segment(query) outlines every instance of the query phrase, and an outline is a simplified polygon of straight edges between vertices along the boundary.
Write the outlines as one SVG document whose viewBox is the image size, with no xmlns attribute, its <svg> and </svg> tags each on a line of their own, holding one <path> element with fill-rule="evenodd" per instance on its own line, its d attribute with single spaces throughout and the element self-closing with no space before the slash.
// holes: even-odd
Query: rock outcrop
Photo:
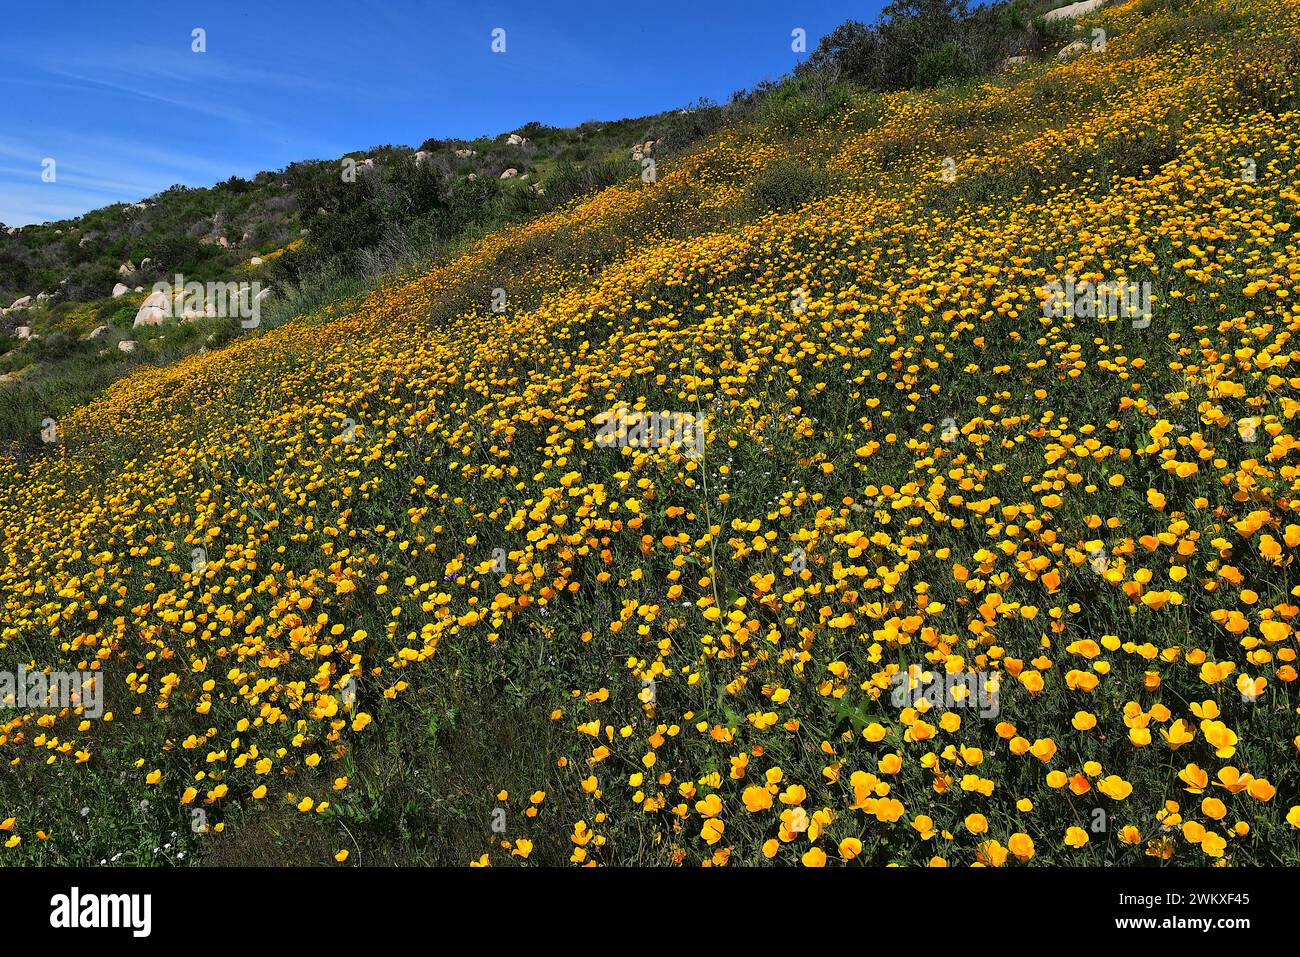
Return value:
<svg viewBox="0 0 1300 957">
<path fill-rule="evenodd" d="M 151 293 L 144 301 L 138 311 L 133 323 L 133 328 L 144 326 L 155 326 L 162 325 L 172 314 L 172 300 L 166 293 L 160 291 Z"/>
<path fill-rule="evenodd" d="M 1079 39 L 1071 42 L 1057 52 L 1056 57 L 1058 61 L 1065 62 L 1075 59 L 1090 49 L 1089 42 Z"/>
<path fill-rule="evenodd" d="M 1065 19 L 1075 19 L 1095 11 L 1103 6 L 1107 0 L 1078 0 L 1080 1 L 1043 13 L 1044 20 L 1048 22 Z"/>
</svg>

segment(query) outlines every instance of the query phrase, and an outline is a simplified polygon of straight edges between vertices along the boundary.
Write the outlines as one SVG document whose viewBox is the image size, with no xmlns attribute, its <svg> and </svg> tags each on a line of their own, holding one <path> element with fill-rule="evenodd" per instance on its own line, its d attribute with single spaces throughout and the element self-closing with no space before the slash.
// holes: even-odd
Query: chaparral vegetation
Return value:
<svg viewBox="0 0 1300 957">
<path fill-rule="evenodd" d="M 1300 864 L 1298 620 L 1300 613 L 1300 342 L 1300 4 L 1292 0 L 1127 0 L 1090 13 L 1074 27 L 1087 48 L 920 88 L 812 90 L 799 79 L 669 161 L 474 241 L 455 257 L 222 347 L 128 376 L 50 423 L 35 451 L 0 460 L 0 668 L 83 673 L 103 690 L 101 718 L 78 705 L 0 709 L 0 864 L 219 863 L 932 866 Z M 1150 290 L 1142 315 L 1051 293 L 1119 285 Z"/>
</svg>

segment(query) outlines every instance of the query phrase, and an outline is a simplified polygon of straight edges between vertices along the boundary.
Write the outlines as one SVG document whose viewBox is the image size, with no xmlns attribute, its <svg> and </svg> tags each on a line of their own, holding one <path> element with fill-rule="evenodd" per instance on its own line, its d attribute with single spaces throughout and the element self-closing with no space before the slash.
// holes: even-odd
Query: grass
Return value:
<svg viewBox="0 0 1300 957">
<path fill-rule="evenodd" d="M 0 810 L 22 842 L 0 851 L 19 863 L 157 862 L 323 864 L 345 849 L 347 863 L 884 864 L 1295 865 L 1295 590 L 1286 568 L 1300 537 L 1291 506 L 1296 385 L 1290 374 L 1290 279 L 1294 126 L 1275 100 L 1235 88 L 1235 61 L 1142 42 L 1165 15 L 1130 2 L 1107 10 L 1117 27 L 1108 55 L 927 93 L 864 95 L 805 126 L 775 110 L 724 130 L 663 166 L 656 184 L 629 177 L 528 221 L 477 235 L 422 269 L 399 241 L 366 282 L 336 275 L 292 293 L 261 334 L 124 379 L 67 417 L 65 444 L 2 470 L 4 661 L 104 662 L 112 723 L 6 714 Z M 1036 294 L 1050 278 L 1095 272 L 1156 280 L 1154 324 L 1045 317 Z M 704 458 L 596 446 L 592 417 L 617 402 L 709 418 Z M 891 701 L 891 683 L 911 664 L 999 679 L 998 715 L 902 708 Z M 1255 44 L 1282 60 L 1296 18 L 1256 0 L 1216 46 Z M 1248 188 L 1234 170 L 1240 150 L 1259 156 L 1260 182 Z M 1243 675 L 1267 681 L 1258 702 L 1238 693 Z M 195 570 L 188 556 L 201 542 L 211 564 Z M 488 305 L 496 287 L 508 291 L 504 314 Z M 195 809 L 221 831 L 192 830 Z M 1267 439 L 1240 437 L 1249 416 Z M 1193 738 L 1170 746 L 1181 721 Z"/>
</svg>

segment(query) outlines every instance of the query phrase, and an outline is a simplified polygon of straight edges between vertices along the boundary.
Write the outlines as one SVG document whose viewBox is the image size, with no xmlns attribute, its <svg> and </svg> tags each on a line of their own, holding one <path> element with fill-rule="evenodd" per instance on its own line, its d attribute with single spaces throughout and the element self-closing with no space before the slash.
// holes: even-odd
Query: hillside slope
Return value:
<svg viewBox="0 0 1300 957">
<path fill-rule="evenodd" d="M 58 422 L 58 442 L 31 461 L 0 461 L 0 664 L 100 669 L 110 721 L 26 709 L 0 724 L 0 819 L 11 817 L 5 862 L 322 862 L 345 850 L 347 863 L 1053 863 L 1298 863 L 1296 640 L 1297 351 L 1300 3 L 1130 0 L 1082 22 L 1106 29 L 1106 50 L 939 92 L 864 96 L 824 117 L 809 103 L 730 128 L 660 171 L 489 237 L 434 273 L 161 370 L 136 374 Z M 641 448 L 603 443 L 600 416 L 618 407 L 706 425 L 702 447 Z M 1053 287 L 1149 282 L 1151 315 L 1050 315 Z M 898 681 L 910 666 L 969 678 L 989 699 L 926 701 Z"/>
<path fill-rule="evenodd" d="M 368 291 L 374 278 L 432 260 L 444 261 L 474 239 L 502 225 L 524 221 L 638 173 L 646 154 L 662 162 L 722 125 L 742 103 L 722 107 L 704 104 L 645 117 L 556 128 L 532 122 L 514 132 L 468 140 L 426 140 L 419 149 L 381 145 L 332 160 L 307 160 L 245 180 L 235 176 L 210 188 L 173 187 L 138 203 L 120 203 L 68 220 L 0 230 L 0 446 L 34 444 L 42 416 L 57 416 L 94 398 L 109 383 L 146 365 L 159 366 L 255 332 L 224 315 L 204 317 L 202 307 L 155 326 L 135 323 L 157 284 L 178 288 L 188 283 L 255 283 L 267 296 L 255 329 L 273 325 L 330 301 Z"/>
</svg>

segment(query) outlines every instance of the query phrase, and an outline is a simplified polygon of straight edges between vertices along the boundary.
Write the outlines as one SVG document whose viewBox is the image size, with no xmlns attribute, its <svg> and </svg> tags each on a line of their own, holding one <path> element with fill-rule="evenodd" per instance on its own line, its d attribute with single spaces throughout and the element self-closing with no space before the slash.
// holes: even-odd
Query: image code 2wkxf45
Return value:
<svg viewBox="0 0 1300 957">
<path fill-rule="evenodd" d="M 998 0 L 870 0 L 542 10 L 511 2 L 434 10 L 411 0 L 251 10 L 137 1 L 116 12 L 88 3 L 17 10 L 1 45 L 8 98 L 0 154 L 0 863 L 63 897 L 63 928 L 140 927 L 150 891 L 154 926 L 177 918 L 156 868 L 202 883 L 213 868 L 308 867 L 349 883 L 353 868 L 728 869 L 699 886 L 746 889 L 749 870 L 787 869 L 794 894 L 822 867 L 876 888 L 885 868 L 1031 870 L 1026 895 L 1075 881 L 1092 921 L 1171 919 L 1173 929 L 1239 930 L 1270 908 L 1234 875 L 1300 864 L 1297 685 L 1300 259 L 1296 244 L 1300 8 L 1288 0 Z M 124 868 L 117 886 L 59 868 Z"/>
</svg>

